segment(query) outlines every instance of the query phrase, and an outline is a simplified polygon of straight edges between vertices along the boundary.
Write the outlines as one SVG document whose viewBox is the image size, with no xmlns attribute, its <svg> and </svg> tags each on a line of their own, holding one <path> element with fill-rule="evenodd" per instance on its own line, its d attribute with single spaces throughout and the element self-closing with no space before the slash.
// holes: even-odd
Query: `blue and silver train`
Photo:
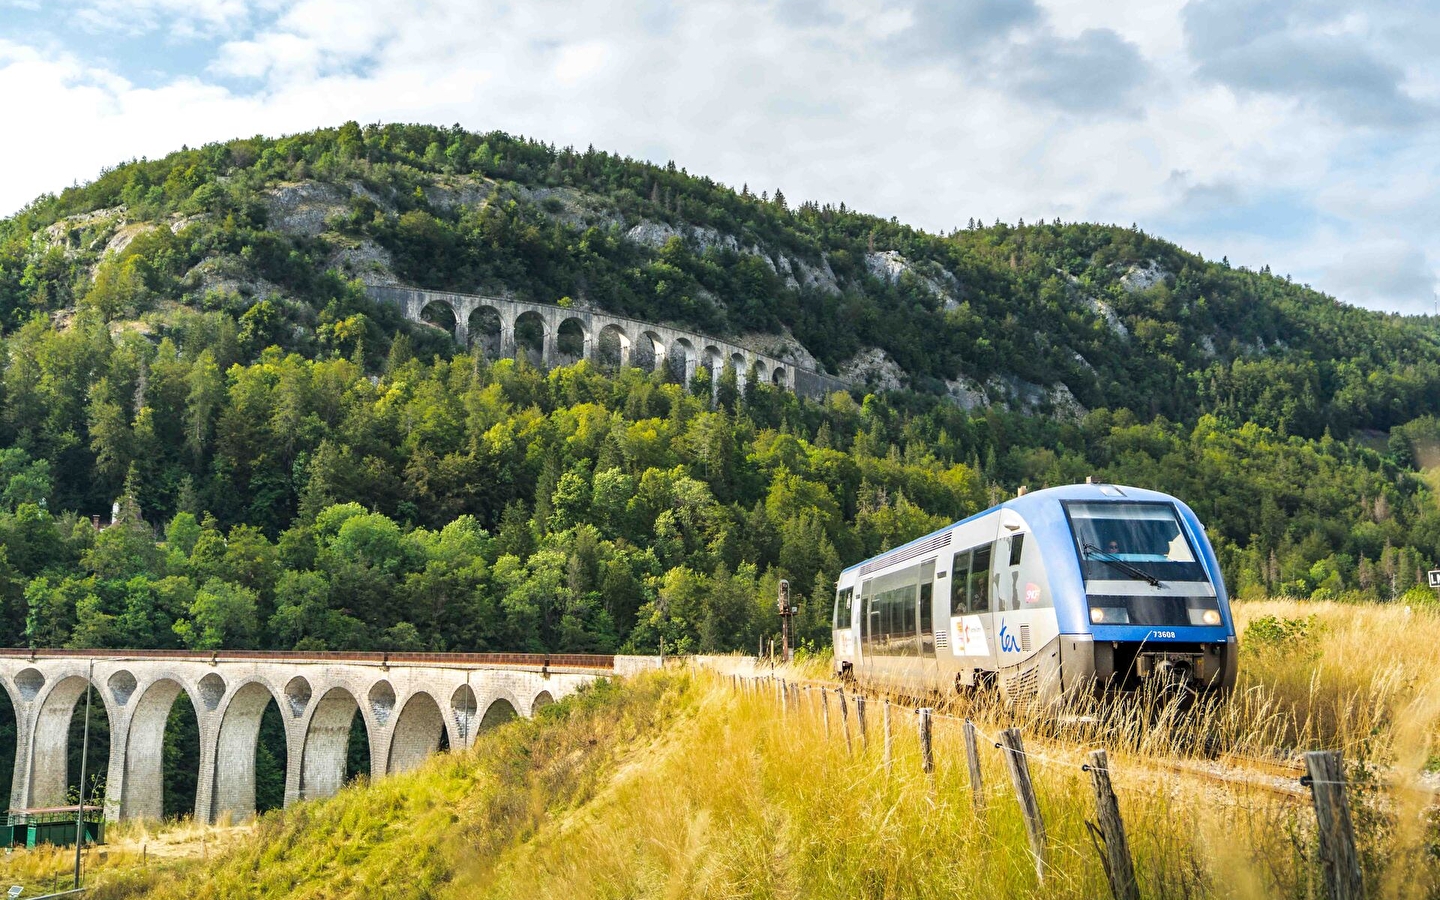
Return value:
<svg viewBox="0 0 1440 900">
<path fill-rule="evenodd" d="M 867 684 L 922 694 L 993 683 L 1009 701 L 1043 704 L 1071 691 L 1138 688 L 1148 680 L 1202 692 L 1229 690 L 1236 681 L 1238 651 L 1232 615 L 1217 559 L 1198 518 L 1184 503 L 1166 494 L 1124 486 L 1089 483 L 1030 492 L 844 570 L 839 576 L 832 628 L 837 672 Z"/>
</svg>

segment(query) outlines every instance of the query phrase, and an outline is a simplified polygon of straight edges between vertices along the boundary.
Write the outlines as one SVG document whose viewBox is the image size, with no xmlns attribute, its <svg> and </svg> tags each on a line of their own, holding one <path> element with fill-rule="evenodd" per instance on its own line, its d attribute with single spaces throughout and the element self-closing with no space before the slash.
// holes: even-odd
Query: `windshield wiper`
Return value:
<svg viewBox="0 0 1440 900">
<path fill-rule="evenodd" d="M 1162 583 L 1159 579 L 1147 572 L 1123 560 L 1119 559 L 1090 543 L 1083 543 L 1082 549 L 1087 559 L 1093 558 L 1110 565 L 1134 578 L 1148 582 L 1153 587 L 1161 587 Z"/>
</svg>

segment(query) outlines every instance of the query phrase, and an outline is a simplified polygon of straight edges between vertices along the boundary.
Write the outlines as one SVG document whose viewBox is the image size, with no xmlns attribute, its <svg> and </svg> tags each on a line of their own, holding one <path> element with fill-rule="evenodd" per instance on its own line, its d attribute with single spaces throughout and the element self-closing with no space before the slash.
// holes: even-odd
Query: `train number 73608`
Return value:
<svg viewBox="0 0 1440 900">
<path fill-rule="evenodd" d="M 1177 637 L 1176 632 L 1172 631 L 1152 630 L 1149 634 L 1149 638 L 1168 639 L 1173 639 Z"/>
</svg>

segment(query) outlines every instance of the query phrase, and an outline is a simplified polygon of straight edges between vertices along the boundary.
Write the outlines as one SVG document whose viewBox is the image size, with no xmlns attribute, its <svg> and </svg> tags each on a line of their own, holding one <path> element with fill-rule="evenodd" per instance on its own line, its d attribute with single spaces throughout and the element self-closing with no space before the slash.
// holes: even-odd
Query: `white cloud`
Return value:
<svg viewBox="0 0 1440 900">
<path fill-rule="evenodd" d="M 125 159 L 252 133 L 281 134 L 344 121 L 423 121 L 505 131 L 679 164 L 731 184 L 847 204 L 939 231 L 980 218 L 1131 221 L 1214 257 L 1286 271 L 1357 302 L 1380 306 L 1409 304 L 1425 270 L 1440 254 L 1440 166 L 1431 152 L 1438 130 L 1422 121 L 1381 117 L 1360 131 L 1340 122 L 1355 97 L 1313 58 L 1286 83 L 1242 87 L 1199 69 L 1216 56 L 1192 54 L 1194 9 L 1134 0 L 1002 4 L 992 0 L 866 2 L 862 0 L 701 0 L 691 4 L 472 0 L 264 0 L 135 0 L 131 17 L 159 33 L 189 27 L 218 41 L 211 58 L 186 76 L 148 89 L 85 61 L 90 55 L 0 42 L 0 94 L 45 140 L 0 144 L 0 166 L 13 175 L 0 182 L 0 211 Z M 1440 92 L 1432 44 L 1410 38 L 1394 10 L 1362 17 L 1311 16 L 1305 26 L 1343 43 L 1354 66 L 1398 109 L 1421 108 Z M 100 17 L 117 13 L 119 0 L 76 0 L 64 8 Z M 1223 222 L 1225 211 L 1267 205 L 1274 222 Z M 1380 279 L 1387 261 L 1410 275 Z M 1372 78 L 1401 72 L 1391 89 Z M 1428 28 L 1418 7 L 1411 13 L 1421 34 Z"/>
</svg>

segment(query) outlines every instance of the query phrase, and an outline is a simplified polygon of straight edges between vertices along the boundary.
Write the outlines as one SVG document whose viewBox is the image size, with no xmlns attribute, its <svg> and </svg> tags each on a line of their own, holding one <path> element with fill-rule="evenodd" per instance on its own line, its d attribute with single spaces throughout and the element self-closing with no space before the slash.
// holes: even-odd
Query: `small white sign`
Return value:
<svg viewBox="0 0 1440 900">
<path fill-rule="evenodd" d="M 1433 588 L 1440 588 L 1440 569 L 1428 571 L 1429 585 Z"/>
<path fill-rule="evenodd" d="M 952 649 L 955 656 L 987 656 L 989 651 L 981 616 L 965 616 L 963 617 L 953 617 L 951 622 L 954 639 Z"/>
<path fill-rule="evenodd" d="M 14 900 L 22 894 L 24 889 L 21 885 L 12 885 L 7 892 L 7 896 L 10 900 Z"/>
</svg>

